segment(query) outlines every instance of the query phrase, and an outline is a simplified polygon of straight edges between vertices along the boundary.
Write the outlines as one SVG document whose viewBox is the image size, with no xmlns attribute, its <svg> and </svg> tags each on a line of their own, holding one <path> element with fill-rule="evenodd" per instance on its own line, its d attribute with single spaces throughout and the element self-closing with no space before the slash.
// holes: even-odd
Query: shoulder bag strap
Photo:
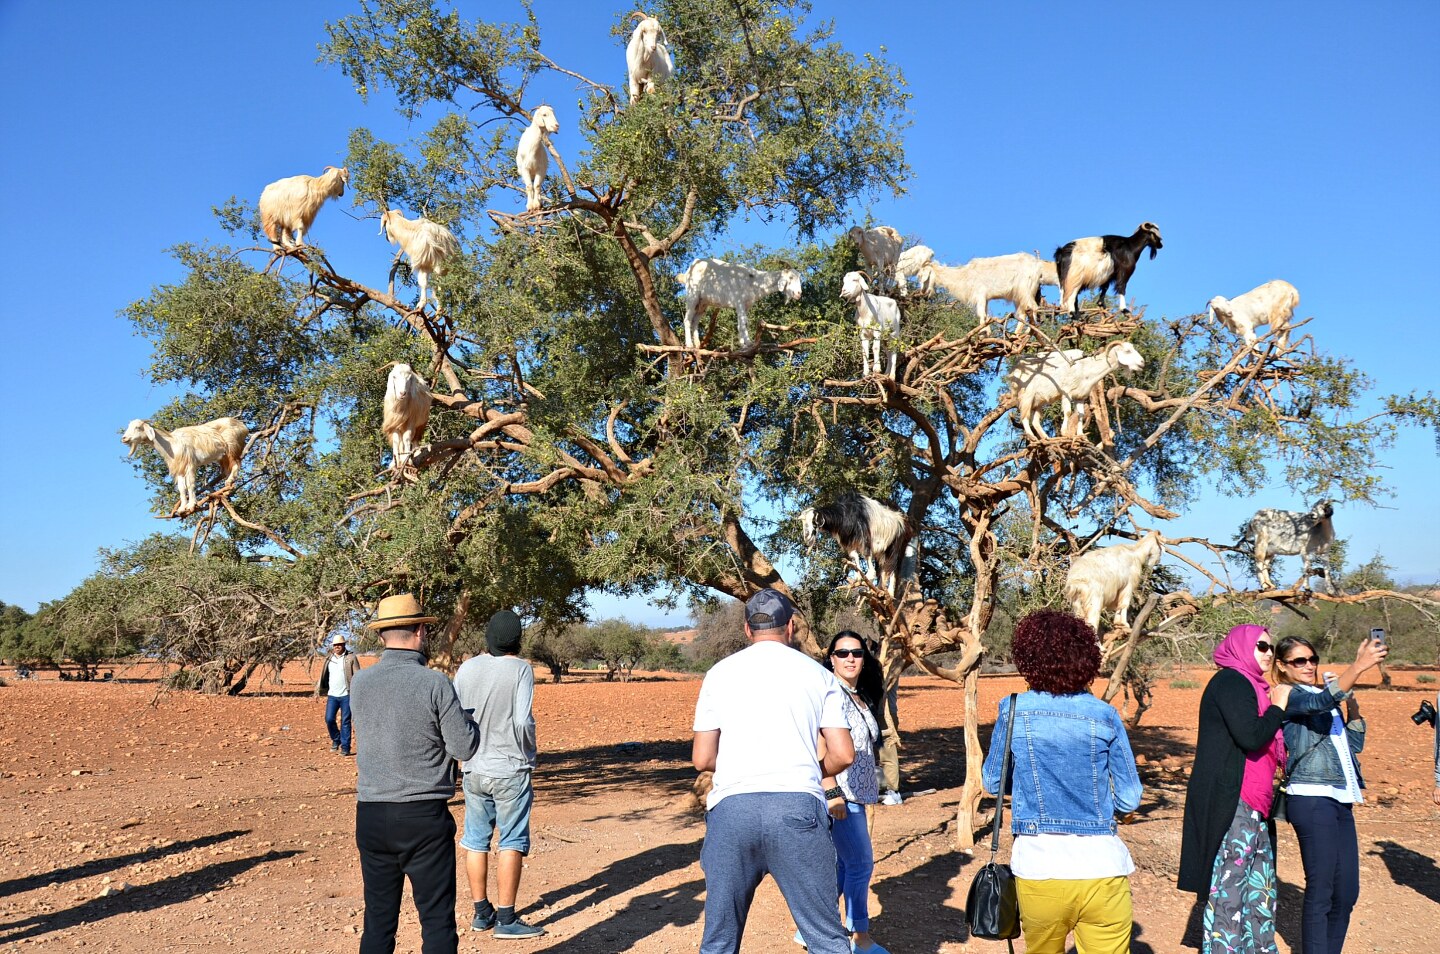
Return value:
<svg viewBox="0 0 1440 954">
<path fill-rule="evenodd" d="M 996 799 L 995 819 L 992 826 L 991 862 L 993 862 L 999 846 L 1001 829 L 1003 824 L 1005 798 L 1012 759 L 1011 748 L 1017 698 L 1017 694 L 1012 693 L 1009 697 L 1010 707 L 1005 736 L 1001 774 Z"/>
</svg>

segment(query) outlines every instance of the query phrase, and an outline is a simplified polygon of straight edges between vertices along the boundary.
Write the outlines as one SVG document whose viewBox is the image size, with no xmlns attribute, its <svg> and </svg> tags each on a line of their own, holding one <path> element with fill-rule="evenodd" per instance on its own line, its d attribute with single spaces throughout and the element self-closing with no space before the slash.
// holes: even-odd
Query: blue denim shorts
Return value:
<svg viewBox="0 0 1440 954">
<path fill-rule="evenodd" d="M 464 774 L 463 785 L 466 806 L 463 833 L 459 844 L 468 851 L 488 852 L 494 831 L 499 830 L 497 850 L 513 850 L 527 855 L 530 847 L 530 816 L 533 799 L 531 772 L 522 772 L 508 777 L 492 777 L 473 772 Z"/>
</svg>

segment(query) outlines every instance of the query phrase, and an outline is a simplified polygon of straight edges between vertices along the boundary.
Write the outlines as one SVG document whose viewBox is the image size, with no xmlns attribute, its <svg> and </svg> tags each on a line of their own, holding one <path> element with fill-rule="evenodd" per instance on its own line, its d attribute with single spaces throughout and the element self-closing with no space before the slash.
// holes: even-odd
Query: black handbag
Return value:
<svg viewBox="0 0 1440 954">
<path fill-rule="evenodd" d="M 996 862 L 1004 813 L 1004 801 L 1012 758 L 1010 749 L 1013 732 L 1017 695 L 1010 694 L 1011 706 L 1005 734 L 1004 753 L 992 832 L 990 860 L 977 872 L 970 886 L 966 903 L 966 918 L 971 936 L 982 939 L 1005 940 L 1013 953 L 1013 947 L 1008 942 L 1021 934 L 1017 887 L 1010 866 Z"/>
</svg>

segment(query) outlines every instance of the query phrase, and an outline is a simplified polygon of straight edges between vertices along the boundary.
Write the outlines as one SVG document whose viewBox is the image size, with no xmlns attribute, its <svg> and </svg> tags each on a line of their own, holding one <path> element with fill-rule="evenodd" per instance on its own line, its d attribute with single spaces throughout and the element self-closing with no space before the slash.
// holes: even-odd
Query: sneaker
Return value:
<svg viewBox="0 0 1440 954">
<path fill-rule="evenodd" d="M 808 951 L 808 947 L 798 927 L 793 937 L 793 941 Z"/>
<path fill-rule="evenodd" d="M 339 746 L 338 743 L 331 743 L 330 750 L 334 752 L 339 750 Z"/>
<path fill-rule="evenodd" d="M 897 806 L 903 804 L 903 799 L 899 791 L 890 790 L 885 792 L 880 800 L 880 804 L 888 806 Z"/>
<path fill-rule="evenodd" d="M 472 931 L 484 931 L 489 930 L 496 925 L 496 915 L 492 908 L 490 915 L 484 915 L 476 914 L 473 918 L 470 927 Z"/>
<path fill-rule="evenodd" d="M 341 749 L 340 754 L 344 757 L 348 757 L 351 755 L 351 751 L 348 749 Z"/>
<path fill-rule="evenodd" d="M 862 948 L 857 946 L 852 939 L 850 946 L 851 954 L 890 954 L 887 950 L 877 943 L 872 942 L 870 946 Z"/>
<path fill-rule="evenodd" d="M 530 939 L 545 935 L 547 932 L 541 927 L 528 924 L 518 919 L 508 924 L 496 923 L 494 929 L 494 938 L 499 939 Z"/>
</svg>

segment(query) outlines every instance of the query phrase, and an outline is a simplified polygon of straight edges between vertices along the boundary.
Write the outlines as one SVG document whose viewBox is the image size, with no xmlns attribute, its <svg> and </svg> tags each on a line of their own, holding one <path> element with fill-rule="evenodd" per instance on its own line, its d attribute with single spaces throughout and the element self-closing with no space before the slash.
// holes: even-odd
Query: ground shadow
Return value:
<svg viewBox="0 0 1440 954">
<path fill-rule="evenodd" d="M 0 882 L 0 897 L 22 893 L 56 883 L 62 883 L 108 873 L 131 865 L 150 862 L 169 855 L 179 854 L 193 849 L 206 847 L 248 834 L 250 830 L 234 830 L 151 848 L 130 854 L 92 860 L 79 865 L 8 881 Z"/>
<path fill-rule="evenodd" d="M 301 853 L 296 850 L 266 852 L 267 854 L 220 863 L 128 890 L 116 895 L 92 899 L 76 906 L 59 912 L 47 912 L 0 925 L 0 944 L 17 942 L 53 931 L 60 931 L 99 921 L 116 915 L 146 912 L 173 905 L 221 888 L 233 878 L 259 865 L 292 857 Z"/>
<path fill-rule="evenodd" d="M 658 845 L 634 855 L 618 860 L 587 878 L 548 891 L 535 900 L 534 907 L 541 908 L 563 905 L 549 914 L 546 921 L 557 921 L 582 908 L 592 908 L 667 873 L 686 867 L 698 859 L 702 838 L 687 842 Z"/>
<path fill-rule="evenodd" d="M 601 745 L 544 755 L 536 780 L 541 789 L 556 790 L 571 798 L 581 798 L 618 789 L 632 792 L 638 788 L 671 790 L 677 795 L 687 790 L 697 776 L 691 762 L 691 741 L 658 741 L 627 744 L 623 746 Z"/>
<path fill-rule="evenodd" d="M 1292 951 L 1301 951 L 1301 940 L 1304 890 L 1303 886 L 1286 882 L 1277 875 L 1276 880 L 1277 895 L 1276 899 L 1275 922 L 1276 934 L 1289 945 Z"/>
<path fill-rule="evenodd" d="M 872 889 L 882 908 L 882 914 L 872 920 L 871 929 L 877 941 L 891 951 L 938 952 L 943 945 L 970 940 L 962 911 L 946 905 L 951 896 L 951 881 L 959 876 L 966 885 L 989 854 L 978 860 L 959 852 L 952 851 L 936 855 L 920 866 L 872 882 Z"/>
<path fill-rule="evenodd" d="M 703 909 L 704 879 L 695 879 L 676 886 L 635 896 L 622 908 L 603 921 L 587 928 L 580 934 L 562 941 L 546 950 L 566 954 L 591 954 L 596 951 L 624 951 L 632 949 L 639 941 L 668 927 L 687 927 L 700 921 Z"/>
<path fill-rule="evenodd" d="M 1392 841 L 1377 841 L 1378 852 L 1373 850 L 1368 853 L 1379 856 L 1387 868 L 1394 883 L 1411 888 L 1434 903 L 1440 903 L 1440 869 L 1434 859 Z"/>
</svg>

